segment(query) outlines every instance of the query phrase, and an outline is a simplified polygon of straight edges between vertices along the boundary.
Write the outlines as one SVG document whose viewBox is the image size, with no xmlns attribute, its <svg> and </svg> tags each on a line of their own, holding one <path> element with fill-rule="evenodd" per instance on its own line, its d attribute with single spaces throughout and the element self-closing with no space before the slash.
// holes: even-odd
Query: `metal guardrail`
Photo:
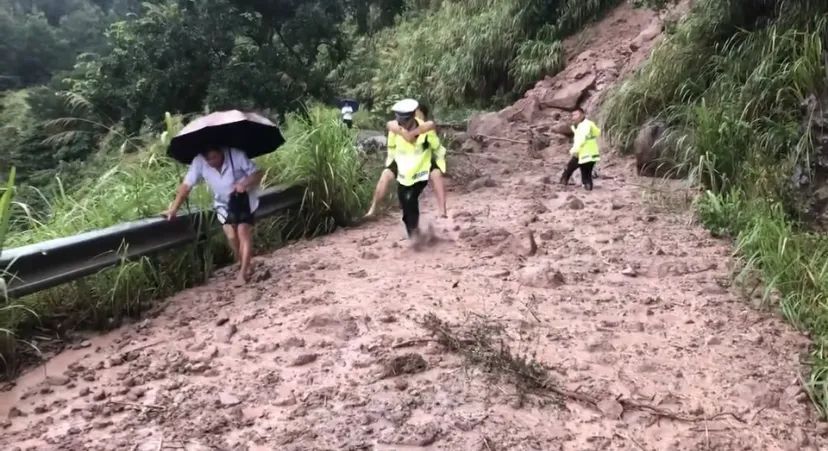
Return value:
<svg viewBox="0 0 828 451">
<path fill-rule="evenodd" d="M 50 288 L 94 274 L 105 268 L 115 266 L 124 260 L 134 259 L 196 242 L 206 237 L 207 227 L 215 222 L 209 219 L 213 212 L 199 211 L 179 216 L 171 221 L 161 218 L 150 218 L 125 223 L 106 228 L 26 246 L 0 251 L 0 269 L 4 270 L 9 297 L 20 297 Z M 267 217 L 288 209 L 300 206 L 305 190 L 300 187 L 275 187 L 267 190 L 260 196 L 260 204 L 255 214 L 257 219 Z"/>
</svg>

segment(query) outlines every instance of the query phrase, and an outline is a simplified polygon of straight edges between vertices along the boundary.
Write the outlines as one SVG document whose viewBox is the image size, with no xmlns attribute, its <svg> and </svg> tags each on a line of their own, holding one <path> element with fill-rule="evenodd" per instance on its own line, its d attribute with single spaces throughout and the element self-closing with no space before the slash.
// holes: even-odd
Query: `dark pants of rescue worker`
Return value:
<svg viewBox="0 0 828 451">
<path fill-rule="evenodd" d="M 581 177 L 583 186 L 588 190 L 591 190 L 593 186 L 593 180 L 592 175 L 595 162 L 580 163 L 577 155 L 570 160 L 562 176 L 561 181 L 562 183 L 567 184 L 574 173 L 576 169 L 580 169 Z"/>
<path fill-rule="evenodd" d="M 398 183 L 398 197 L 403 214 L 403 221 L 409 236 L 411 236 L 413 231 L 417 230 L 418 226 L 420 213 L 419 208 L 419 197 L 427 185 L 428 181 L 420 181 L 408 187 Z"/>
</svg>

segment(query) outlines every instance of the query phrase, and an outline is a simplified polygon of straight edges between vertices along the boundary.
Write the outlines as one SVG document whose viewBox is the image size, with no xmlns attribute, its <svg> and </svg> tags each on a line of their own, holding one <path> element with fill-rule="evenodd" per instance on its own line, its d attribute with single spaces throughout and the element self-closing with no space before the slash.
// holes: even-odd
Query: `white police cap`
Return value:
<svg viewBox="0 0 828 451">
<path fill-rule="evenodd" d="M 399 101 L 393 105 L 392 110 L 394 113 L 401 114 L 412 114 L 416 111 L 420 104 L 415 100 L 409 98 Z"/>
</svg>

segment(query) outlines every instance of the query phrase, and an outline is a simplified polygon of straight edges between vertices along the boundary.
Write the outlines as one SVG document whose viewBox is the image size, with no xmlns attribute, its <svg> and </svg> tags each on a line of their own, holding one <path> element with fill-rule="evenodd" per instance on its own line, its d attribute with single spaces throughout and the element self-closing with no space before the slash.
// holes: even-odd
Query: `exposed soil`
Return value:
<svg viewBox="0 0 828 451">
<path fill-rule="evenodd" d="M 396 210 L 381 220 L 310 241 L 298 242 L 258 259 L 271 276 L 240 291 L 231 289 L 226 275 L 169 299 L 151 319 L 90 339 L 84 348 L 65 351 L 17 380 L 15 388 L 0 394 L 0 449 L 122 450 L 199 449 L 358 450 L 558 450 L 741 450 L 824 449 L 827 427 L 818 421 L 799 382 L 808 341 L 772 313 L 757 311 L 730 284 L 730 247 L 695 224 L 680 185 L 658 184 L 636 177 L 630 161 L 605 155 L 594 192 L 555 183 L 568 157 L 566 128 L 568 102 L 593 107 L 597 96 L 646 55 L 657 36 L 652 36 L 654 13 L 622 6 L 584 34 L 598 38 L 572 41 L 585 51 L 573 51 L 569 67 L 560 75 L 543 81 L 513 107 L 472 120 L 465 152 L 452 160 L 458 174 L 478 174 L 478 181 L 453 177 L 450 201 L 451 219 L 436 220 L 430 191 L 423 195 L 425 222 L 433 225 L 437 242 L 419 253 L 409 249 Z M 462 340 L 448 347 L 421 323 L 430 314 L 458 332 L 481 320 L 500 328 L 498 343 L 550 377 L 539 386 L 558 389 L 525 395 L 506 365 L 475 365 L 463 353 Z"/>
</svg>

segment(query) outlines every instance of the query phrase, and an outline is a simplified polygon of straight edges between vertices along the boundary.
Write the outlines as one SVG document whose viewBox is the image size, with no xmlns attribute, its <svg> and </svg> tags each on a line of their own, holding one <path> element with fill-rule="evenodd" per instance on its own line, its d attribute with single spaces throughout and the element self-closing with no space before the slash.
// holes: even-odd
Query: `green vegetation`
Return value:
<svg viewBox="0 0 828 451">
<path fill-rule="evenodd" d="M 604 115 L 610 136 L 623 148 L 630 150 L 639 127 L 651 118 L 667 124 L 665 160 L 682 168 L 707 191 L 698 203 L 701 220 L 715 233 L 734 237 L 744 265 L 741 275 L 762 274 L 766 301 L 777 300 L 784 315 L 799 327 L 809 331 L 814 341 L 813 368 L 808 385 L 813 399 L 823 413 L 828 413 L 828 307 L 828 240 L 807 230 L 810 187 L 800 185 L 800 172 L 813 181 L 817 171 L 825 171 L 816 164 L 817 142 L 812 123 L 814 110 L 802 111 L 808 99 L 816 102 L 828 87 L 826 55 L 828 48 L 828 4 L 822 1 L 791 1 L 703 0 L 696 3 L 690 15 L 655 50 L 649 62 L 615 92 L 606 105 Z"/>
<path fill-rule="evenodd" d="M 83 327 L 108 328 L 147 309 L 158 299 L 203 281 L 216 266 L 231 261 L 221 232 L 212 227 L 207 241 L 188 248 L 128 262 L 82 280 L 6 303 L 0 310 L 0 341 L 0 357 L 14 368 L 19 362 L 18 351 L 32 349 L 13 337 L 27 337 L 36 329 L 67 331 Z M 363 166 L 355 146 L 355 134 L 341 125 L 337 111 L 314 105 L 302 114 L 289 114 L 285 133 L 290 142 L 277 153 L 258 159 L 257 163 L 266 172 L 265 183 L 300 183 L 307 187 L 304 206 L 291 218 L 279 217 L 261 221 L 257 226 L 256 242 L 260 249 L 272 249 L 290 238 L 328 232 L 337 224 L 347 223 L 363 211 L 369 200 L 373 182 Z M 29 216 L 27 228 L 9 236 L 8 245 L 27 244 L 78 233 L 135 219 L 157 215 L 167 207 L 186 168 L 164 156 L 170 138 L 181 128 L 181 117 L 167 116 L 167 129 L 159 138 L 143 137 L 150 144 L 138 154 L 126 156 L 115 166 L 89 186 L 49 199 L 51 215 L 41 221 Z M 190 208 L 209 208 L 212 199 L 203 185 L 193 192 Z M 6 190 L 0 201 L 0 207 L 7 205 L 11 190 Z"/>
<path fill-rule="evenodd" d="M 342 78 L 341 85 L 357 98 L 371 98 L 384 108 L 402 96 L 412 96 L 444 109 L 472 107 L 491 108 L 493 99 L 497 105 L 512 100 L 545 75 L 557 73 L 563 65 L 562 39 L 617 4 L 621 0 L 565 0 L 551 1 L 529 0 L 438 1 L 434 8 L 407 11 L 396 26 L 361 41 L 347 64 L 340 65 L 336 75 Z"/>
</svg>

